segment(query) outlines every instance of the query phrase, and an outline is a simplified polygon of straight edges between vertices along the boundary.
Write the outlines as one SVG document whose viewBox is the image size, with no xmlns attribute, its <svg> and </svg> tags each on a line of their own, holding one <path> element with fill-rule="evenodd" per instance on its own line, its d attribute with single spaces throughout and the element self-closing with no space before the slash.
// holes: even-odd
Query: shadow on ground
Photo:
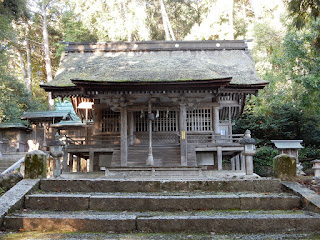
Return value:
<svg viewBox="0 0 320 240">
<path fill-rule="evenodd" d="M 282 234 L 238 234 L 222 235 L 213 233 L 207 234 L 179 234 L 159 233 L 155 234 L 143 233 L 121 234 L 111 233 L 81 233 L 77 232 L 73 233 L 35 232 L 0 232 L 0 240 L 15 240 L 56 239 L 74 240 L 83 239 L 90 239 L 100 240 L 104 239 L 135 240 L 144 240 L 148 239 L 161 240 L 185 240 L 190 239 L 194 240 L 219 239 L 231 240 L 236 239 L 254 240 L 259 239 L 268 239 L 272 240 L 277 239 L 320 239 L 320 234 L 309 234 L 311 233 L 303 234 L 290 234 L 286 233 Z"/>
</svg>

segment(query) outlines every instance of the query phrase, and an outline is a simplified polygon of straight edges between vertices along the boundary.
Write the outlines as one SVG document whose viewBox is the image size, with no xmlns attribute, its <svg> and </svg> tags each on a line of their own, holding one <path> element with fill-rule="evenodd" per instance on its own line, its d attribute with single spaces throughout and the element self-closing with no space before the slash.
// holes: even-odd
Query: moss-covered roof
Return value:
<svg viewBox="0 0 320 240">
<path fill-rule="evenodd" d="M 231 84 L 262 84 L 266 83 L 257 76 L 253 59 L 245 50 L 239 50 L 229 49 L 227 50 L 210 48 L 206 45 L 206 49 L 196 48 L 197 42 L 192 45 L 192 50 L 183 49 L 147 50 L 142 51 L 126 49 L 126 51 L 109 51 L 104 49 L 103 51 L 74 51 L 68 52 L 61 62 L 60 67 L 56 74 L 55 79 L 46 86 L 59 87 L 69 87 L 75 85 L 70 81 L 74 79 L 92 81 L 118 82 L 137 81 L 145 82 L 148 81 L 157 81 L 161 82 L 170 81 L 205 80 L 232 78 Z M 204 42 L 198 41 L 199 44 Z M 78 45 L 78 49 L 82 46 Z"/>
<path fill-rule="evenodd" d="M 63 129 L 64 128 L 69 128 L 84 127 L 86 124 L 82 122 L 80 121 L 82 120 L 71 120 L 67 121 L 63 120 L 59 122 L 51 125 L 51 127 L 59 128 Z"/>
<path fill-rule="evenodd" d="M 71 118 L 70 115 L 70 111 L 42 111 L 40 112 L 25 112 L 21 117 L 21 119 L 25 119 L 34 120 L 38 119 L 39 121 L 41 120 L 57 118 L 65 119 L 67 118 Z"/>
<path fill-rule="evenodd" d="M 0 124 L 0 129 L 16 128 L 17 129 L 29 129 L 29 127 L 22 123 L 13 123 L 3 122 L 1 123 Z"/>
</svg>

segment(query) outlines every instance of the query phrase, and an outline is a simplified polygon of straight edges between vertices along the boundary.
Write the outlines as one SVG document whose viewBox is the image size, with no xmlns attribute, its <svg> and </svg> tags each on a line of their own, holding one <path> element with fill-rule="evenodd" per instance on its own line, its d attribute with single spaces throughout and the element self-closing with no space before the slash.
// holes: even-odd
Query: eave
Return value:
<svg viewBox="0 0 320 240">
<path fill-rule="evenodd" d="M 116 82 L 94 81 L 89 81 L 77 79 L 73 79 L 72 82 L 74 84 L 80 89 L 88 91 L 146 91 L 179 90 L 197 90 L 212 89 L 227 86 L 230 82 L 232 78 L 224 78 L 222 79 L 200 80 L 191 80 L 169 81 L 126 81 Z"/>
</svg>

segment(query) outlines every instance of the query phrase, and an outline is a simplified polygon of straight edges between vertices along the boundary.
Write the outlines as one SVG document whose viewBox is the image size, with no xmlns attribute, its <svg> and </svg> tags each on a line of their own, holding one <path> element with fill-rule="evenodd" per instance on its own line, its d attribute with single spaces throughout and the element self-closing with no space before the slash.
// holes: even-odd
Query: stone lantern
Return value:
<svg viewBox="0 0 320 240">
<path fill-rule="evenodd" d="M 246 130 L 244 136 L 244 138 L 240 140 L 240 143 L 244 145 L 244 149 L 243 154 L 245 155 L 246 173 L 248 175 L 253 175 L 253 156 L 254 156 L 256 152 L 256 148 L 255 146 L 256 142 L 252 137 L 251 139 L 251 134 L 250 130 Z"/>
<path fill-rule="evenodd" d="M 55 168 L 53 171 L 53 175 L 55 178 L 60 176 L 61 174 L 60 158 L 63 156 L 63 146 L 65 145 L 64 142 L 63 142 L 59 140 L 60 136 L 58 133 L 55 136 L 55 140 L 50 142 L 49 146 L 50 154 L 54 159 L 55 161 Z"/>
<path fill-rule="evenodd" d="M 318 159 L 316 159 L 312 161 L 313 165 L 312 169 L 314 170 L 314 176 L 316 177 L 320 177 L 320 160 Z"/>
</svg>

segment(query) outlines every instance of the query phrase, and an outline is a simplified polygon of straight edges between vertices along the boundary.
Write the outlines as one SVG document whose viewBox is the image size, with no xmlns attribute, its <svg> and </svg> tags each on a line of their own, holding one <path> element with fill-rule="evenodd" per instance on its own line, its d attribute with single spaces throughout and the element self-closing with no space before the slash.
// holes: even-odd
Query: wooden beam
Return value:
<svg viewBox="0 0 320 240">
<path fill-rule="evenodd" d="M 122 106 L 121 109 L 121 127 L 120 131 L 121 139 L 120 144 L 121 158 L 121 166 L 127 166 L 128 147 L 127 142 L 127 108 L 126 106 Z"/>
<path fill-rule="evenodd" d="M 186 105 L 184 104 L 180 104 L 180 112 L 179 116 L 180 124 L 180 146 L 181 162 L 181 166 L 187 166 L 187 144 L 186 133 L 187 129 L 186 118 Z"/>
<path fill-rule="evenodd" d="M 88 172 L 93 172 L 94 162 L 94 151 L 91 147 L 89 150 L 89 159 L 86 161 L 90 161 L 89 162 L 87 169 Z"/>
</svg>

